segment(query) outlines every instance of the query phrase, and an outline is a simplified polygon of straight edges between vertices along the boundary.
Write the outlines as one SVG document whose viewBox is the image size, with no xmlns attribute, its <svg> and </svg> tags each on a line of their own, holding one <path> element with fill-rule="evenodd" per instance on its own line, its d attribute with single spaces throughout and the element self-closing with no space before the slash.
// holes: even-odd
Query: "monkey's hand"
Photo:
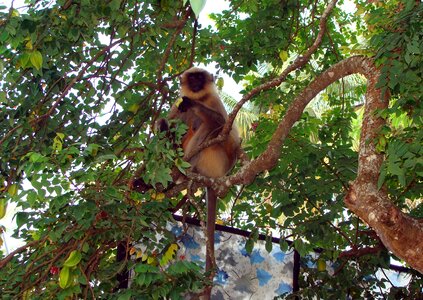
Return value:
<svg viewBox="0 0 423 300">
<path fill-rule="evenodd" d="M 194 105 L 194 102 L 189 98 L 185 96 L 183 96 L 181 101 L 178 106 L 178 110 L 182 112 L 186 112 L 189 109 Z"/>
</svg>

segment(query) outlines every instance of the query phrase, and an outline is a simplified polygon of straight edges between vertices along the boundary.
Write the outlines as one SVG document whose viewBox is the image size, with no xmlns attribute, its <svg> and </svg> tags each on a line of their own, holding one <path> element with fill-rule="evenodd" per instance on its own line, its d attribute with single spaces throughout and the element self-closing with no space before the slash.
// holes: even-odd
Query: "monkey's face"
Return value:
<svg viewBox="0 0 423 300">
<path fill-rule="evenodd" d="M 213 83 L 213 75 L 204 70 L 196 68 L 192 68 L 184 73 L 181 77 L 181 86 L 189 87 L 188 88 L 189 90 L 195 93 L 199 92 L 207 88 L 207 84 L 212 83 Z"/>
<path fill-rule="evenodd" d="M 194 92 L 196 92 L 201 91 L 204 87 L 206 83 L 206 77 L 203 71 L 199 73 L 189 73 L 187 76 L 187 82 L 190 90 Z"/>
</svg>

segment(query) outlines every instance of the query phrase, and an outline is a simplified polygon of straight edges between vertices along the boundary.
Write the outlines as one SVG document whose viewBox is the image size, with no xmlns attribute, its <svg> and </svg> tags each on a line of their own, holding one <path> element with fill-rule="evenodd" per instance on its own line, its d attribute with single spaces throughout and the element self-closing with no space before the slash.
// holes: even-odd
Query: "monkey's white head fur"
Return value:
<svg viewBox="0 0 423 300">
<path fill-rule="evenodd" d="M 216 87 L 214 81 L 214 76 L 206 70 L 201 68 L 196 67 L 192 67 L 184 72 L 180 77 L 180 92 L 181 96 L 185 96 L 193 100 L 197 100 L 211 94 L 217 94 Z M 196 85 L 193 89 L 191 80 L 196 76 L 200 77 L 195 79 L 197 82 L 200 81 L 201 86 Z"/>
</svg>

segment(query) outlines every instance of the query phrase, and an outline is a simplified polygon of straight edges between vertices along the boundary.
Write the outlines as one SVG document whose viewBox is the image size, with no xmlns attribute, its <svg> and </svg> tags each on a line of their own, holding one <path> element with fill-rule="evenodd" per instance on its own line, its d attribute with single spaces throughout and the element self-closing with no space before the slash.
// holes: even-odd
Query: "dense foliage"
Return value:
<svg viewBox="0 0 423 300">
<path fill-rule="evenodd" d="M 192 64 L 216 62 L 218 69 L 243 83 L 246 92 L 276 76 L 295 58 L 310 47 L 319 30 L 318 23 L 328 1 L 240 1 L 231 1 L 229 10 L 212 16 L 217 28 L 196 28 L 195 15 L 183 1 L 89 0 L 27 0 L 25 7 L 0 8 L 0 214 L 13 202 L 18 205 L 16 237 L 25 241 L 27 246 L 8 258 L 0 272 L 0 290 L 3 298 L 19 296 L 39 299 L 74 296 L 83 298 L 178 297 L 188 291 L 199 292 L 207 282 L 201 268 L 193 263 L 173 260 L 175 238 L 165 227 L 172 218 L 171 211 L 181 197 L 168 198 L 161 192 L 171 184 L 170 170 L 176 165 L 182 170 L 187 168 L 181 149 L 174 150 L 172 142 L 152 133 L 152 125 L 177 97 L 177 76 Z M 355 178 L 357 167 L 357 137 L 366 83 L 358 77 L 345 79 L 322 92 L 296 125 L 283 146 L 278 164 L 248 186 L 234 187 L 220 204 L 228 224 L 252 231 L 250 248 L 259 233 L 282 235 L 281 249 L 289 247 L 283 238 L 289 238 L 304 261 L 314 249 L 319 249 L 318 260 L 328 261 L 334 270 L 302 267 L 299 294 L 324 298 L 369 297 L 413 298 L 418 296 L 422 282 L 421 274 L 410 270 L 410 283 L 404 287 L 392 286 L 384 276 L 377 278 L 376 273 L 390 264 L 395 257 L 386 250 L 370 228 L 345 208 L 343 201 L 349 182 Z M 423 3 L 409 0 L 373 1 L 355 0 L 356 12 L 348 13 L 340 2 L 331 14 L 322 43 L 305 67 L 290 74 L 282 86 L 259 93 L 250 103 L 257 115 L 257 121 L 248 128 L 250 138 L 243 145 L 248 156 L 254 158 L 262 152 L 290 102 L 316 75 L 344 58 L 358 54 L 374 57 L 383 72 L 378 85 L 392 94 L 390 110 L 377 112 L 389 120 L 378 143 L 378 149 L 387 155 L 379 182 L 387 188 L 393 201 L 406 212 L 416 217 L 423 217 L 422 188 L 423 164 L 422 160 L 423 32 Z M 141 257 L 141 263 L 127 258 L 116 261 L 116 249 L 120 243 L 128 245 L 138 241 L 146 247 L 143 253 L 129 253 Z M 125 268 L 134 269 L 134 280 L 130 289 L 117 291 L 117 277 Z M 130 190 L 127 183 L 138 176 L 156 188 L 143 193 Z M 180 138 L 186 129 L 180 125 L 175 135 Z M 187 213 L 195 214 L 196 208 L 187 208 Z"/>
</svg>

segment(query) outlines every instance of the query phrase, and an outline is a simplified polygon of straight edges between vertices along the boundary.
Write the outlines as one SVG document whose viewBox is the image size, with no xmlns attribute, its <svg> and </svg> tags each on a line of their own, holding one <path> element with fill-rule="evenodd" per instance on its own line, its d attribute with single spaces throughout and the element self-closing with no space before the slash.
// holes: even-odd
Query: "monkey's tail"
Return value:
<svg viewBox="0 0 423 300">
<path fill-rule="evenodd" d="M 207 216 L 206 231 L 207 235 L 206 240 L 206 273 L 210 274 L 209 278 L 212 282 L 214 277 L 215 271 L 215 265 L 214 248 L 215 236 L 214 238 L 215 232 L 216 213 L 217 201 L 217 196 L 214 190 L 208 187 L 206 191 L 207 207 Z M 212 284 L 207 292 L 211 293 Z"/>
</svg>

